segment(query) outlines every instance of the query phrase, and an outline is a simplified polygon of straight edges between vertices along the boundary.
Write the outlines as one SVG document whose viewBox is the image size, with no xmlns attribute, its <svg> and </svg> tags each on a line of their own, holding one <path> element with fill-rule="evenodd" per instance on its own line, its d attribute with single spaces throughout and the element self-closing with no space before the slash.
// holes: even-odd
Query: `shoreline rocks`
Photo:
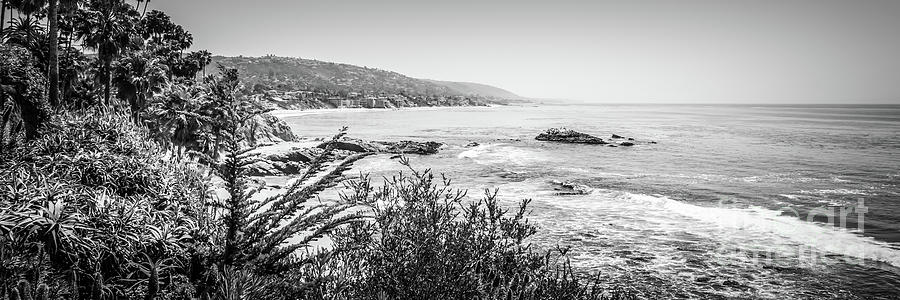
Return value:
<svg viewBox="0 0 900 300">
<path fill-rule="evenodd" d="M 306 170 L 307 164 L 316 157 L 323 153 L 326 144 L 320 139 L 315 140 L 307 140 L 296 142 L 283 142 L 261 146 L 249 153 L 257 156 L 257 160 L 247 166 L 247 175 L 252 176 L 279 176 L 299 174 Z M 443 145 L 442 143 L 430 141 L 426 142 L 406 141 L 393 142 L 375 141 L 370 141 L 348 138 L 344 138 L 334 143 L 336 159 L 355 153 L 384 153 L 400 155 L 405 154 L 414 154 L 425 155 L 436 154 Z"/>
<path fill-rule="evenodd" d="M 279 118 L 267 113 L 264 113 L 249 120 L 250 124 L 249 127 L 254 128 L 251 139 L 256 142 L 271 142 L 275 143 L 282 142 L 289 142 L 298 141 L 299 139 L 292 131 L 290 127 L 286 122 Z"/>
<path fill-rule="evenodd" d="M 247 174 L 251 176 L 272 176 L 293 175 L 298 174 L 305 170 L 306 164 L 321 153 L 323 150 L 313 147 L 316 143 L 304 142 L 283 142 L 279 143 L 260 147 L 248 153 L 257 156 L 257 160 L 251 164 L 247 166 Z"/>
<path fill-rule="evenodd" d="M 335 149 L 363 153 L 381 153 L 404 154 L 414 154 L 425 155 L 436 154 L 443 145 L 442 143 L 431 141 L 424 142 L 410 141 L 389 142 L 383 141 L 368 141 L 350 138 L 344 138 L 333 143 Z M 322 149 L 326 147 L 327 143 L 322 143 L 315 147 Z"/>
</svg>

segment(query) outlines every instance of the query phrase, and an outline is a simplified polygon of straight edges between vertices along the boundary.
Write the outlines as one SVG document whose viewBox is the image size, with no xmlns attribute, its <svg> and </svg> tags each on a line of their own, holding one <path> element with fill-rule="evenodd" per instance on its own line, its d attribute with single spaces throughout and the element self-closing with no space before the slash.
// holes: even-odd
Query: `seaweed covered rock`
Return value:
<svg viewBox="0 0 900 300">
<path fill-rule="evenodd" d="M 587 134 L 563 128 L 551 128 L 538 135 L 535 139 L 541 141 L 546 141 L 566 143 L 589 144 L 608 144 L 603 139 Z"/>
</svg>

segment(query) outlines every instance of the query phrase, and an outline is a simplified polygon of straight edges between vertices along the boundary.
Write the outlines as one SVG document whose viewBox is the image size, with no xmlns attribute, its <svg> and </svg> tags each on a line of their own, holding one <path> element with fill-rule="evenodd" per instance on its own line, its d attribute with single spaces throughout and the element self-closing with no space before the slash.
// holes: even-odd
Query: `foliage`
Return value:
<svg viewBox="0 0 900 300">
<path fill-rule="evenodd" d="M 18 133 L 23 130 L 25 139 L 36 139 L 40 127 L 49 117 L 49 105 L 46 98 L 46 80 L 41 73 L 34 65 L 32 56 L 23 48 L 15 46 L 0 45 L 0 112 L 3 116 L 0 120 L 0 154 L 10 145 L 16 142 Z"/>
<path fill-rule="evenodd" d="M 204 296 L 244 298 L 252 286 L 268 287 L 278 275 L 302 265 L 295 252 L 341 225 L 358 220 L 361 216 L 347 212 L 354 203 L 326 203 L 310 201 L 322 190 L 335 185 L 345 171 L 362 156 L 351 157 L 335 165 L 329 163 L 333 148 L 329 147 L 285 193 L 262 199 L 252 198 L 259 187 L 251 186 L 243 168 L 253 158 L 246 155 L 245 123 L 260 112 L 238 93 L 239 85 L 229 77 L 209 79 L 209 96 L 214 113 L 204 121 L 218 124 L 199 128 L 219 130 L 205 135 L 218 136 L 220 145 L 212 149 L 223 156 L 217 159 L 199 152 L 216 176 L 222 178 L 228 196 L 220 199 L 209 195 L 209 181 L 199 169 L 162 155 L 161 147 L 152 140 L 143 126 L 130 122 L 126 112 L 90 110 L 58 113 L 39 139 L 13 149 L 0 160 L 4 189 L 0 191 L 0 272 L 0 291 L 22 278 L 32 278 L 60 293 L 93 299 L 126 298 L 182 298 Z"/>
<path fill-rule="evenodd" d="M 542 254 L 532 250 L 527 240 L 537 229 L 526 220 L 528 200 L 523 201 L 513 212 L 503 208 L 495 192 L 487 191 L 481 200 L 467 200 L 465 192 L 450 188 L 450 180 L 444 177 L 438 179 L 428 170 L 420 172 L 410 168 L 411 172 L 385 179 L 384 186 L 375 186 L 367 177 L 347 183 L 344 201 L 368 203 L 372 209 L 372 222 L 351 224 L 333 236 L 335 250 L 317 257 L 318 262 L 306 268 L 304 274 L 316 280 L 300 277 L 292 280 L 315 282 L 314 286 L 286 293 L 303 293 L 307 298 L 358 299 L 627 299 L 627 293 L 605 292 L 596 285 L 596 281 L 575 273 L 565 257 L 568 249 L 558 249 Z"/>
<path fill-rule="evenodd" d="M 215 201 L 211 207 L 222 210 L 222 217 L 217 219 L 225 233 L 213 239 L 210 254 L 205 260 L 213 262 L 207 272 L 216 274 L 219 290 L 215 293 L 225 299 L 243 299 L 267 288 L 273 282 L 272 277 L 294 269 L 297 265 L 296 250 L 308 247 L 309 243 L 342 226 L 361 219 L 360 215 L 347 212 L 358 204 L 344 201 L 333 203 L 315 203 L 310 201 L 321 191 L 337 184 L 343 174 L 352 164 L 366 155 L 351 156 L 332 166 L 328 165 L 333 149 L 333 143 L 344 135 L 343 131 L 327 143 L 326 150 L 311 162 L 304 174 L 295 180 L 284 192 L 260 200 L 253 197 L 260 189 L 250 185 L 246 172 L 246 166 L 256 161 L 248 153 L 255 148 L 247 143 L 245 130 L 249 121 L 263 112 L 249 98 L 241 96 L 236 70 L 222 69 L 223 76 L 208 79 L 209 93 L 221 106 L 209 118 L 214 125 L 216 141 L 212 154 L 224 153 L 223 158 L 205 157 L 211 163 L 214 171 L 223 181 L 228 197 Z"/>
<path fill-rule="evenodd" d="M 279 135 L 284 139 L 294 139 L 291 134 L 281 134 L 285 129 L 280 122 L 273 121 L 262 104 L 247 96 L 247 92 L 241 84 L 236 70 L 223 68 L 218 75 L 205 78 L 202 83 L 190 85 L 170 84 L 163 88 L 150 99 L 146 109 L 142 109 L 142 117 L 158 142 L 176 152 L 179 156 L 185 153 L 208 160 L 217 159 L 228 141 L 237 139 L 241 146 L 252 146 L 260 142 L 260 135 L 271 140 Z M 235 122 L 241 123 L 234 133 L 228 133 L 229 126 Z"/>
<path fill-rule="evenodd" d="M 86 3 L 86 9 L 78 10 L 74 17 L 74 29 L 77 39 L 81 40 L 84 46 L 97 51 L 100 68 L 96 78 L 103 88 L 103 95 L 104 103 L 109 105 L 111 94 L 112 63 L 123 54 L 136 48 L 136 44 L 132 38 L 138 30 L 134 27 L 138 22 L 138 14 L 131 6 L 120 1 L 100 0 L 91 0 Z"/>
<path fill-rule="evenodd" d="M 32 55 L 36 58 L 34 62 L 37 67 L 44 69 L 47 64 L 47 55 L 46 50 L 47 40 L 46 31 L 40 23 L 40 20 L 28 17 L 19 17 L 11 21 L 9 27 L 4 29 L 4 35 L 6 39 L 6 43 L 20 46 L 30 51 Z"/>
<path fill-rule="evenodd" d="M 163 64 L 161 59 L 145 51 L 136 51 L 128 54 L 123 57 L 115 64 L 113 80 L 118 87 L 118 97 L 128 101 L 134 119 L 137 119 L 141 113 L 146 109 L 148 100 L 156 93 L 160 92 L 168 81 L 169 68 Z"/>
<path fill-rule="evenodd" d="M 207 186 L 201 174 L 157 155 L 159 148 L 121 114 L 106 114 L 94 111 L 59 114 L 42 137 L 19 148 L 3 157 L 1 176 L 4 188 L 0 193 L 0 229 L 3 236 L 1 289 L 9 285 L 12 280 L 39 274 L 37 282 L 50 285 L 54 290 L 96 299 L 103 295 L 123 295 L 133 292 L 145 269 L 155 270 L 158 278 L 166 278 L 168 288 L 176 284 L 174 271 L 186 272 L 189 267 L 188 249 L 198 232 L 203 232 L 205 217 L 203 203 Z M 165 263 L 172 267 L 160 268 Z"/>
</svg>

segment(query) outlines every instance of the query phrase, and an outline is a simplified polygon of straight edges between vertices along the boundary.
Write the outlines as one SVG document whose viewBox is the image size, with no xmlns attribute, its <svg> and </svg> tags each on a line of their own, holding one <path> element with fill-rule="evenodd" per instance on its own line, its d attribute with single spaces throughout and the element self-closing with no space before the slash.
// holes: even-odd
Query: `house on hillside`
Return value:
<svg viewBox="0 0 900 300">
<path fill-rule="evenodd" d="M 361 100 L 349 99 L 347 99 L 339 97 L 329 97 L 328 102 L 338 108 L 356 108 L 363 107 L 361 104 Z"/>
<path fill-rule="evenodd" d="M 388 103 L 388 99 L 385 97 L 366 97 L 362 101 L 361 106 L 367 108 L 386 108 L 389 106 Z"/>
</svg>

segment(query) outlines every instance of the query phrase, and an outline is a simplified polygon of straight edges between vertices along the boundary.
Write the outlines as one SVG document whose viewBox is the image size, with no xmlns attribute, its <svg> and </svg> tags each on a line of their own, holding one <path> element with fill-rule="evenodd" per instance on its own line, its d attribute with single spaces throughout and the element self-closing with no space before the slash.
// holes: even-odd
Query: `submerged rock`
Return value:
<svg viewBox="0 0 900 300">
<path fill-rule="evenodd" d="M 611 137 L 611 138 L 616 139 L 622 139 L 625 137 L 621 136 L 620 136 L 616 134 L 612 134 Z"/>
<path fill-rule="evenodd" d="M 557 187 L 553 189 L 556 190 L 558 195 L 585 195 L 590 193 L 591 189 L 587 186 L 575 183 L 569 182 L 564 182 L 556 180 L 549 182 Z"/>
<path fill-rule="evenodd" d="M 634 146 L 635 144 L 631 142 L 623 142 L 619 144 L 619 145 L 627 147 Z"/>
<path fill-rule="evenodd" d="M 535 140 L 568 143 L 591 144 L 608 144 L 603 139 L 587 134 L 562 128 L 551 128 L 535 137 Z"/>
<path fill-rule="evenodd" d="M 468 148 L 480 146 L 481 145 L 477 142 L 471 142 L 464 147 L 467 147 Z"/>
</svg>

